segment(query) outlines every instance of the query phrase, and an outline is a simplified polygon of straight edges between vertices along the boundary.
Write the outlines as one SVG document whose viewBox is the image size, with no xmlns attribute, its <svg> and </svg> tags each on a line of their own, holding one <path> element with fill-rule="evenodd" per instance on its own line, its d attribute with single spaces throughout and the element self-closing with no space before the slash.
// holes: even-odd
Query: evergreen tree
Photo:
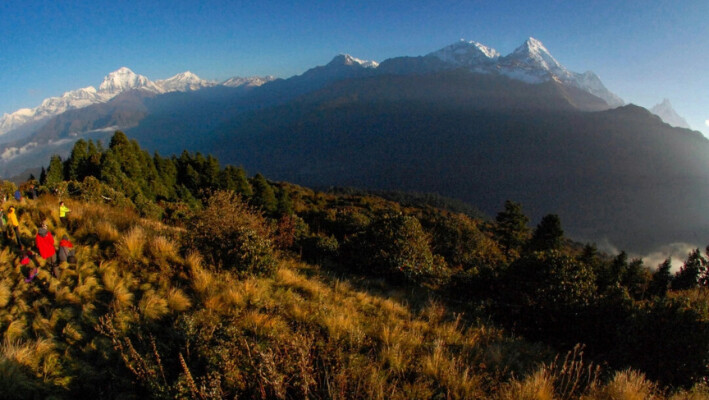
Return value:
<svg viewBox="0 0 709 400">
<path fill-rule="evenodd" d="M 521 205 L 517 203 L 507 200 L 504 205 L 504 210 L 498 213 L 496 217 L 496 224 L 494 230 L 496 238 L 506 253 L 510 256 L 517 255 L 519 251 L 526 242 L 529 236 L 529 229 L 527 225 L 529 221 L 528 217 L 523 213 Z"/>
<path fill-rule="evenodd" d="M 292 215 L 294 211 L 293 208 L 293 204 L 287 189 L 283 187 L 278 191 L 277 198 L 277 213 L 282 216 L 288 216 Z"/>
<path fill-rule="evenodd" d="M 253 194 L 251 201 L 253 205 L 260 208 L 267 214 L 273 214 L 277 209 L 278 203 L 273 189 L 264 177 L 259 173 L 252 178 Z"/>
<path fill-rule="evenodd" d="M 238 168 L 231 166 L 228 167 L 230 179 L 234 182 L 235 186 L 235 191 L 243 196 L 247 197 L 251 197 L 253 194 L 253 190 L 246 176 L 246 171 L 242 168 Z"/>
<path fill-rule="evenodd" d="M 626 288 L 631 295 L 636 299 L 641 299 L 645 293 L 651 279 L 649 272 L 643 265 L 642 259 L 632 259 L 623 272 L 621 278 L 621 285 Z"/>
<path fill-rule="evenodd" d="M 672 282 L 672 289 L 677 290 L 683 290 L 697 287 L 700 279 L 704 274 L 707 269 L 707 261 L 701 254 L 700 249 L 694 249 L 689 255 L 683 266 L 675 276 Z"/>
<path fill-rule="evenodd" d="M 175 197 L 177 181 L 177 167 L 173 159 L 167 158 L 163 158 L 156 152 L 153 157 L 153 164 L 154 164 L 159 178 L 166 191 L 165 193 L 155 193 L 159 196 L 161 196 L 165 199 L 176 199 Z"/>
<path fill-rule="evenodd" d="M 68 180 L 74 180 L 81 181 L 85 175 L 86 165 L 88 157 L 88 144 L 84 139 L 79 139 L 73 146 L 70 156 L 65 163 L 65 175 Z"/>
<path fill-rule="evenodd" d="M 204 185 L 211 189 L 216 189 L 219 187 L 220 169 L 219 161 L 211 155 L 209 155 L 206 160 L 202 173 L 204 177 Z"/>
<path fill-rule="evenodd" d="M 561 226 L 560 218 L 555 214 L 547 214 L 537 226 L 530 240 L 530 248 L 534 251 L 557 250 L 561 248 L 563 243 L 563 235 L 564 233 Z"/>
<path fill-rule="evenodd" d="M 658 268 L 652 275 L 652 279 L 649 286 L 649 291 L 651 295 L 662 297 L 665 297 L 666 293 L 669 289 L 671 285 L 672 281 L 671 268 L 671 259 L 667 258 Z"/>
<path fill-rule="evenodd" d="M 83 172 L 84 176 L 92 176 L 98 178 L 100 175 L 100 169 L 101 161 L 103 150 L 102 146 L 100 142 L 95 143 L 90 139 L 87 146 L 87 157 Z"/>
<path fill-rule="evenodd" d="M 62 161 L 60 156 L 55 154 L 51 157 L 49 166 L 46 172 L 45 184 L 50 185 L 56 184 L 62 182 L 64 179 L 64 169 Z"/>
<path fill-rule="evenodd" d="M 43 165 L 41 168 L 41 169 L 39 181 L 41 185 L 45 185 L 46 183 L 47 174 L 45 169 Z"/>
</svg>

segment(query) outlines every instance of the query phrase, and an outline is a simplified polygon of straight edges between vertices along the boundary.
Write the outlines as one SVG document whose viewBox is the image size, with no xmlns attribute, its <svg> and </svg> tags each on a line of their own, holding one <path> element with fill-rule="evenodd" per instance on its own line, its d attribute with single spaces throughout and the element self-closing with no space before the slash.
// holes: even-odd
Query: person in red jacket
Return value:
<svg viewBox="0 0 709 400">
<path fill-rule="evenodd" d="M 60 263 L 65 262 L 74 263 L 76 262 L 75 253 L 73 246 L 67 235 L 64 235 L 61 240 L 59 244 L 58 257 Z"/>
<path fill-rule="evenodd" d="M 54 246 L 54 239 L 52 233 L 48 231 L 47 226 L 44 222 L 39 229 L 36 238 L 36 246 L 41 257 L 47 260 L 47 264 L 51 267 L 55 277 L 58 277 L 58 269 L 56 265 L 57 256 L 56 255 L 56 250 Z"/>
</svg>

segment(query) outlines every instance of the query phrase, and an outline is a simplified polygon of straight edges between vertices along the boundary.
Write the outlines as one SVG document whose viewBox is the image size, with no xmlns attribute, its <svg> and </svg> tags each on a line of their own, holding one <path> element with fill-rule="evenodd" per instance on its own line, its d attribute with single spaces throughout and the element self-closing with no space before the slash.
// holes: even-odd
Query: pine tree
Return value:
<svg viewBox="0 0 709 400">
<path fill-rule="evenodd" d="M 46 172 L 45 185 L 51 185 L 56 184 L 62 182 L 64 179 L 64 167 L 60 156 L 55 154 L 51 157 L 49 166 Z"/>
<path fill-rule="evenodd" d="M 682 290 L 695 288 L 699 283 L 700 278 L 703 276 L 707 269 L 707 261 L 701 254 L 700 249 L 694 249 L 689 255 L 683 266 L 675 276 L 672 282 L 672 290 Z"/>
<path fill-rule="evenodd" d="M 504 205 L 504 210 L 498 213 L 496 217 L 496 224 L 494 231 L 496 238 L 502 247 L 509 256 L 515 256 L 526 242 L 529 236 L 529 229 L 527 226 L 529 219 L 523 212 L 520 204 L 507 200 Z"/>
<path fill-rule="evenodd" d="M 560 218 L 555 214 L 550 214 L 545 216 L 537 226 L 530 240 L 530 248 L 534 251 L 557 250 L 561 248 L 563 243 L 563 235 L 564 233 L 561 226 Z"/>
<path fill-rule="evenodd" d="M 293 214 L 293 204 L 287 189 L 283 187 L 278 191 L 277 198 L 277 213 L 282 216 L 289 216 Z"/>
<path fill-rule="evenodd" d="M 256 174 L 252 179 L 253 193 L 254 191 L 251 202 L 254 206 L 261 208 L 266 214 L 273 214 L 277 209 L 278 203 L 273 189 L 271 186 L 261 174 Z"/>
<path fill-rule="evenodd" d="M 41 169 L 39 181 L 41 185 L 45 185 L 46 184 L 46 180 L 47 174 L 45 169 L 43 165 L 41 168 Z"/>
<path fill-rule="evenodd" d="M 86 165 L 88 157 L 88 145 L 86 141 L 80 138 L 73 146 L 70 156 L 66 161 L 64 174 L 68 180 L 76 180 L 78 181 L 82 180 L 85 175 Z"/>
<path fill-rule="evenodd" d="M 672 281 L 671 268 L 671 259 L 667 258 L 658 268 L 653 274 L 649 287 L 650 294 L 661 297 L 665 297 L 666 293 L 669 289 L 671 285 Z"/>
</svg>

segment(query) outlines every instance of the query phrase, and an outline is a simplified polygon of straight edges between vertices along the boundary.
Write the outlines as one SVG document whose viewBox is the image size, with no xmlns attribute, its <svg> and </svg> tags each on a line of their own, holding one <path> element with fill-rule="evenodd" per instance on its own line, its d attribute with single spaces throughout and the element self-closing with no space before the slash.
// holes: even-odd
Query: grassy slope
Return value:
<svg viewBox="0 0 709 400">
<path fill-rule="evenodd" d="M 78 264 L 62 266 L 61 280 L 53 277 L 41 266 L 39 277 L 27 285 L 15 248 L 6 241 L 0 252 L 0 391 L 7 398 L 87 397 L 108 398 L 234 398 L 457 398 L 544 399 L 567 398 L 609 399 L 622 398 L 664 398 L 643 377 L 631 371 L 617 374 L 608 383 L 592 382 L 579 356 L 545 366 L 540 362 L 551 361 L 546 349 L 508 336 L 485 323 L 471 322 L 445 308 L 442 304 L 403 289 L 391 288 L 380 282 L 334 277 L 315 266 L 281 256 L 277 272 L 271 277 L 238 277 L 235 273 L 214 271 L 198 253 L 182 253 L 180 230 L 103 205 L 67 202 L 72 211 L 68 230 L 58 226 L 57 200 L 46 196 L 38 201 L 20 205 L 22 234 L 29 245 L 39 221 L 46 220 L 57 238 L 67 232 L 77 246 Z M 705 398 L 699 392 L 677 394 L 674 398 Z"/>
</svg>

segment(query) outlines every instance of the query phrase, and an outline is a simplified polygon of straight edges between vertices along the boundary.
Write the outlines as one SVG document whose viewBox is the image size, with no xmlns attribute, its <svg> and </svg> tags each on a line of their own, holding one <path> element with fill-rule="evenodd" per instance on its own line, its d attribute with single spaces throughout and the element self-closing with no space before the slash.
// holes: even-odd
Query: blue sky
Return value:
<svg viewBox="0 0 709 400">
<path fill-rule="evenodd" d="M 5 0 L 0 3 L 0 113 L 38 105 L 42 99 L 90 85 L 97 87 L 106 74 L 124 66 L 155 81 L 189 70 L 206 79 L 222 80 L 234 76 L 271 75 L 285 78 L 326 63 L 338 53 L 347 53 L 362 59 L 381 61 L 390 57 L 422 55 L 463 39 L 479 41 L 507 55 L 530 35 L 542 41 L 559 62 L 575 72 L 595 71 L 611 91 L 625 100 L 648 108 L 667 97 L 694 129 L 709 133 L 709 0 L 662 1 L 450 1 L 248 1 L 103 1 L 25 1 Z"/>
</svg>

